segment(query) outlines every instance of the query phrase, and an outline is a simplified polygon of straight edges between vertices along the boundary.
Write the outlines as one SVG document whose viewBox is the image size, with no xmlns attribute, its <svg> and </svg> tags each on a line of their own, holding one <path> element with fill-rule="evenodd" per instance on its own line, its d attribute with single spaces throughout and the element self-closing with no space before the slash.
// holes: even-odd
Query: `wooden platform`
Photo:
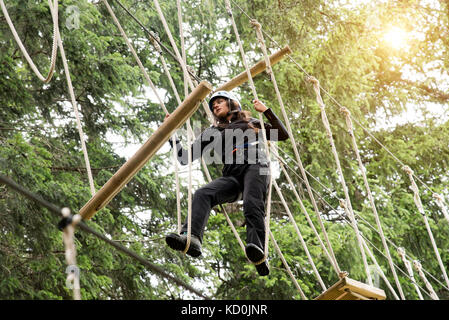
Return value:
<svg viewBox="0 0 449 320">
<path fill-rule="evenodd" d="M 384 290 L 380 289 L 352 279 L 344 277 L 331 287 L 327 290 L 318 296 L 315 300 L 384 300 L 386 297 Z"/>
</svg>

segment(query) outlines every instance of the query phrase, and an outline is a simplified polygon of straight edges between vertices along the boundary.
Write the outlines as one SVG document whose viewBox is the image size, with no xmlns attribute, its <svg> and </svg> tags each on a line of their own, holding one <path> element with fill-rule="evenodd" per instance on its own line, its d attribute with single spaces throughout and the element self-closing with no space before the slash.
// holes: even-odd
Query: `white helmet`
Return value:
<svg viewBox="0 0 449 320">
<path fill-rule="evenodd" d="M 234 95 L 227 91 L 216 91 L 212 96 L 209 101 L 209 107 L 212 113 L 213 111 L 213 109 L 212 104 L 215 99 L 220 97 L 225 98 L 229 100 L 233 100 L 237 102 L 238 103 L 238 107 L 241 112 L 241 109 L 242 111 L 240 102 Z"/>
</svg>

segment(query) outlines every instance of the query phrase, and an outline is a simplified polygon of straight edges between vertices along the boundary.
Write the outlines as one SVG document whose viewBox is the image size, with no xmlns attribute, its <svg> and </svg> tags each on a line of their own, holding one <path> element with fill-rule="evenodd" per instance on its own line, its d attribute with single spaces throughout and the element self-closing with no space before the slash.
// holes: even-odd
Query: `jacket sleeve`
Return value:
<svg viewBox="0 0 449 320">
<path fill-rule="evenodd" d="M 264 123 L 264 125 L 266 132 L 267 136 L 267 140 L 279 141 L 283 141 L 288 139 L 289 138 L 289 134 L 281 120 L 277 117 L 271 109 L 272 108 L 268 108 L 267 110 L 262 113 L 266 116 L 265 117 L 269 120 L 269 123 Z M 277 135 L 272 131 L 270 130 L 276 130 Z"/>
<path fill-rule="evenodd" d="M 213 132 L 211 128 L 209 128 L 202 132 L 194 141 L 191 146 L 192 162 L 197 159 L 201 157 L 205 149 L 210 147 L 213 141 Z M 176 141 L 177 159 L 181 165 L 188 165 L 188 150 L 184 149 L 181 144 L 180 140 L 177 137 Z M 170 137 L 169 142 L 172 148 L 173 147 L 173 143 Z"/>
</svg>

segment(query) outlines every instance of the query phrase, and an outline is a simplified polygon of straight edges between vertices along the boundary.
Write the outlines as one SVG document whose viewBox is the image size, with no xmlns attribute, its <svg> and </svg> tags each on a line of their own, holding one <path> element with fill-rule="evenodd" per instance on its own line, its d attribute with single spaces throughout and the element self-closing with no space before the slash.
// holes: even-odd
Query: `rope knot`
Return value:
<svg viewBox="0 0 449 320">
<path fill-rule="evenodd" d="M 433 193 L 433 198 L 437 201 L 441 202 L 443 201 L 443 197 L 439 194 L 435 193 Z"/>
<path fill-rule="evenodd" d="M 401 168 L 408 174 L 411 175 L 413 175 L 413 170 L 408 166 L 406 165 Z"/>
<path fill-rule="evenodd" d="M 150 30 L 151 39 L 150 39 L 153 45 L 157 51 L 158 53 L 162 54 L 162 50 L 160 45 L 159 43 L 160 39 L 157 33 L 151 32 Z"/>
<path fill-rule="evenodd" d="M 233 15 L 231 7 L 229 0 L 225 0 L 225 4 L 227 12 L 228 12 L 229 16 L 232 16 Z"/>
<path fill-rule="evenodd" d="M 262 27 L 260 23 L 255 19 L 251 19 L 250 22 L 251 25 L 259 31 L 260 31 Z"/>
<path fill-rule="evenodd" d="M 312 76 L 308 76 L 307 75 L 306 80 L 310 82 L 314 85 L 319 85 L 319 81 L 314 77 Z"/>
<path fill-rule="evenodd" d="M 401 247 L 400 246 L 397 250 L 398 253 L 401 257 L 402 258 L 406 257 L 405 256 L 405 249 Z"/>
<path fill-rule="evenodd" d="M 191 66 L 187 65 L 186 64 L 186 68 L 189 73 L 193 75 L 195 75 L 195 71 L 194 70 Z"/>
<path fill-rule="evenodd" d="M 351 112 L 345 107 L 341 107 L 340 109 L 340 113 L 341 112 L 347 116 L 350 116 L 351 114 Z"/>
<path fill-rule="evenodd" d="M 416 270 L 421 271 L 422 267 L 421 263 L 417 260 L 413 260 L 413 264 L 416 269 Z"/>
</svg>

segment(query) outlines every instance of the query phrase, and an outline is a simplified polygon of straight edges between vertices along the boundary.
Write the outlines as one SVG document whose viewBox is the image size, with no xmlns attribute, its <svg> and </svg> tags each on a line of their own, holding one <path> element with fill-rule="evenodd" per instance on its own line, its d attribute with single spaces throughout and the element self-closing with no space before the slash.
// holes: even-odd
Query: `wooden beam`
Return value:
<svg viewBox="0 0 449 320">
<path fill-rule="evenodd" d="M 105 184 L 80 210 L 79 213 L 83 219 L 89 219 L 97 212 L 109 203 L 134 176 L 151 158 L 173 134 L 173 133 L 187 121 L 198 108 L 200 103 L 212 90 L 212 86 L 207 81 L 202 81 L 170 116 L 149 138 L 145 143 Z"/>
<path fill-rule="evenodd" d="M 238 75 L 216 89 L 215 92 L 223 90 L 230 91 L 235 88 L 239 86 L 248 80 L 247 72 L 245 71 Z M 273 65 L 277 63 L 284 58 L 287 54 L 291 54 L 292 52 L 289 46 L 285 46 L 285 47 L 278 51 L 273 54 L 269 57 L 271 65 Z M 251 75 L 253 78 L 257 75 L 263 72 L 266 68 L 266 64 L 264 59 L 255 64 L 251 69 L 250 67 Z"/>
<path fill-rule="evenodd" d="M 317 297 L 315 300 L 378 300 L 384 300 L 386 297 L 384 290 L 380 289 L 352 279 L 344 277 Z"/>
</svg>

